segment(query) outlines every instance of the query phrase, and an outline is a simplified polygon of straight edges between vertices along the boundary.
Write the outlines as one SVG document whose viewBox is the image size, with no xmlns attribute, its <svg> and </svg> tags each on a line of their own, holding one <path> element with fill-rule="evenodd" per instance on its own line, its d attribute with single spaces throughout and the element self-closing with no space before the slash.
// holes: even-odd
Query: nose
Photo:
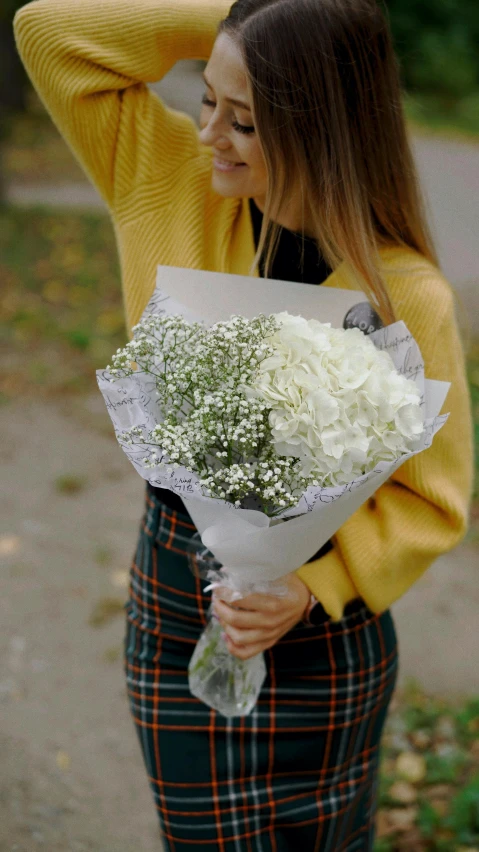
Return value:
<svg viewBox="0 0 479 852">
<path fill-rule="evenodd" d="M 225 150 L 230 147 L 230 143 L 224 132 L 224 126 L 220 119 L 212 115 L 208 121 L 201 126 L 199 137 L 201 144 L 221 150 Z"/>
</svg>

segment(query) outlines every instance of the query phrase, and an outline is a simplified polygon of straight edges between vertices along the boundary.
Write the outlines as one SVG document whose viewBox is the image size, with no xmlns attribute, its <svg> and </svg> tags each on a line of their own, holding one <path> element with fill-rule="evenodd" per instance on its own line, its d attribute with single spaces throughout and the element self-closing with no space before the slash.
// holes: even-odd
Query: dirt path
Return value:
<svg viewBox="0 0 479 852">
<path fill-rule="evenodd" d="M 124 620 L 120 608 L 126 597 L 126 577 L 142 510 L 142 483 L 112 440 L 107 417 L 88 415 L 88 400 L 56 406 L 37 403 L 13 404 L 2 408 L 2 481 L 5 488 L 1 516 L 0 547 L 3 553 L 2 592 L 0 599 L 0 702 L 1 706 L 0 771 L 0 850 L 22 852 L 43 849 L 53 852 L 91 850 L 102 852 L 151 852 L 159 849 L 156 819 L 132 721 L 128 711 L 121 661 Z M 87 477 L 84 489 L 76 495 L 56 492 L 54 480 L 67 472 Z M 116 601 L 117 615 L 96 628 L 88 623 L 97 606 L 108 599 Z M 103 407 L 103 400 L 94 398 L 91 407 Z"/>
</svg>

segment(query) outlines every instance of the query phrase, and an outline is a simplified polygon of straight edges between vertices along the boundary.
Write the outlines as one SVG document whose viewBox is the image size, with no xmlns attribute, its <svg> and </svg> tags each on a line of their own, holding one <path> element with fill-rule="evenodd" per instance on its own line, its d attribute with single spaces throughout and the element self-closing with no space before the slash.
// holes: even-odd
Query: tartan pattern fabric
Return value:
<svg viewBox="0 0 479 852">
<path fill-rule="evenodd" d="M 130 593 L 126 606 L 125 669 L 129 702 L 159 819 L 165 851 L 182 852 L 197 847 L 208 852 L 356 852 L 373 849 L 380 738 L 397 677 L 398 658 L 396 635 L 390 611 L 374 615 L 360 599 L 349 604 L 341 621 L 332 622 L 319 605 L 312 627 L 299 623 L 266 653 L 268 675 L 254 711 L 247 717 L 227 719 L 192 696 L 188 688 L 187 665 L 207 618 L 211 595 L 201 592 L 206 583 L 191 572 L 186 550 L 196 530 L 186 516 L 165 506 L 147 487 L 146 504 L 130 574 Z"/>
</svg>

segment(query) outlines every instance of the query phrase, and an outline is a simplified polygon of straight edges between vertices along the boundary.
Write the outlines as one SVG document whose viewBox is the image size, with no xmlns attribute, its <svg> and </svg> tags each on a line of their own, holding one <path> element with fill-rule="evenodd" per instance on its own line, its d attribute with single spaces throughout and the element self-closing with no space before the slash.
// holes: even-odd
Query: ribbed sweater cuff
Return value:
<svg viewBox="0 0 479 852">
<path fill-rule="evenodd" d="M 346 604 L 350 601 L 355 599 L 359 594 L 352 581 L 343 562 L 336 549 L 334 549 L 321 558 L 302 566 L 295 572 L 308 587 L 334 621 L 341 619 Z"/>
</svg>

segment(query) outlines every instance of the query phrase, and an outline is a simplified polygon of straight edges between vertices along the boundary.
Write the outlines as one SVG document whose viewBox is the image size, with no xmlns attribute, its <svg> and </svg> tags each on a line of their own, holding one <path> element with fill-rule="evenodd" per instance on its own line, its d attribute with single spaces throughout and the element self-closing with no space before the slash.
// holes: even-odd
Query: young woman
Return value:
<svg viewBox="0 0 479 852">
<path fill-rule="evenodd" d="M 269 674 L 255 711 L 248 717 L 228 720 L 194 699 L 188 691 L 187 663 L 206 620 L 209 598 L 187 563 L 188 546 L 195 529 L 180 499 L 150 486 L 131 572 L 125 656 L 130 703 L 167 849 L 177 852 L 195 847 L 220 852 L 334 852 L 373 849 L 379 740 L 397 676 L 397 642 L 389 608 L 424 572 L 437 556 L 453 547 L 464 535 L 471 484 L 471 432 L 463 355 L 455 321 L 451 288 L 441 274 L 424 218 L 402 112 L 398 69 L 384 15 L 372 0 L 240 0 L 231 7 L 221 0 L 36 0 L 17 13 L 15 28 L 19 49 L 35 86 L 59 128 L 110 208 L 120 252 L 127 326 L 136 324 L 153 290 L 157 264 L 260 275 L 331 287 L 361 289 L 384 323 L 403 319 L 421 347 L 428 377 L 452 381 L 446 407 L 452 414 L 430 449 L 406 463 L 338 531 L 329 546 L 288 577 L 289 595 L 283 601 L 255 594 L 235 608 L 218 599 L 215 607 L 229 637 L 231 652 L 244 659 L 265 650 Z M 164 76 L 178 59 L 207 58 L 200 134 L 191 119 L 166 107 L 145 85 Z"/>
</svg>

